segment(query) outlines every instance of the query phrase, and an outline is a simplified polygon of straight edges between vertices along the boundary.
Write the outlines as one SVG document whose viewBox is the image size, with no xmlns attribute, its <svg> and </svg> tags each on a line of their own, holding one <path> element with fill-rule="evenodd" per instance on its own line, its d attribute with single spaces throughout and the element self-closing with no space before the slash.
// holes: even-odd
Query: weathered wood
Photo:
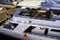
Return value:
<svg viewBox="0 0 60 40">
<path fill-rule="evenodd" d="M 15 9 L 10 9 L 8 10 L 9 14 L 10 15 L 11 15 L 19 9 L 17 8 L 13 8 Z"/>
<path fill-rule="evenodd" d="M 0 4 L 1 7 L 10 8 L 15 8 L 17 6 L 5 4 Z"/>
<path fill-rule="evenodd" d="M 1 12 L 0 10 L 0 23 L 5 20 L 7 19 L 6 12 L 6 10 L 2 10 Z"/>
</svg>

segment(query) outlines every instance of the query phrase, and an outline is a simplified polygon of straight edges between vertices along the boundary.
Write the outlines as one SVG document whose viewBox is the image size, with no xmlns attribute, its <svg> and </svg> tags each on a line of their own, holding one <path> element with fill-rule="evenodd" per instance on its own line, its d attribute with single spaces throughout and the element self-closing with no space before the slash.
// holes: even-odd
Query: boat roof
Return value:
<svg viewBox="0 0 60 40">
<path fill-rule="evenodd" d="M 33 19 L 21 17 L 15 17 L 9 20 L 11 21 L 9 22 L 14 23 L 19 23 L 17 24 L 22 23 L 29 24 L 29 20 L 30 21 L 32 22 L 30 24 L 42 26 L 51 27 L 60 28 L 60 20 L 52 21 L 45 20 Z"/>
</svg>

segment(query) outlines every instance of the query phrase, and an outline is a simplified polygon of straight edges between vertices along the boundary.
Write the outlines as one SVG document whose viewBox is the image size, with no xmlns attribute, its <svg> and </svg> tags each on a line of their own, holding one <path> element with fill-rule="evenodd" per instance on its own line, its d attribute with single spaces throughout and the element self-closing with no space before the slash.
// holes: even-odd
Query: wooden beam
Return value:
<svg viewBox="0 0 60 40">
<path fill-rule="evenodd" d="M 15 8 L 17 6 L 5 4 L 0 4 L 1 7 L 10 8 Z"/>
</svg>

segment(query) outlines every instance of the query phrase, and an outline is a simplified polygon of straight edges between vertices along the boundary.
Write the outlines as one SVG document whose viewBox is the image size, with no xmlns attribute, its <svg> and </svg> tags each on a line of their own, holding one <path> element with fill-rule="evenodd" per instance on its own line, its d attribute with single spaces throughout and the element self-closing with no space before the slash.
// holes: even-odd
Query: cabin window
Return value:
<svg viewBox="0 0 60 40">
<path fill-rule="evenodd" d="M 11 29 L 9 30 L 14 30 L 17 26 L 19 24 L 11 23 L 7 23 L 9 24 L 4 24 L 4 27 L 2 28 Z"/>
<path fill-rule="evenodd" d="M 36 28 L 33 26 L 31 26 L 24 31 L 26 33 L 31 33 L 32 29 Z"/>
<path fill-rule="evenodd" d="M 44 34 L 45 35 L 49 34 L 48 33 L 48 30 L 50 29 L 46 28 Z"/>
<path fill-rule="evenodd" d="M 60 30 L 56 29 L 51 29 L 51 31 L 56 32 L 60 32 Z"/>
<path fill-rule="evenodd" d="M 14 23 L 10 23 L 15 27 L 13 28 L 16 28 L 18 24 Z"/>
</svg>

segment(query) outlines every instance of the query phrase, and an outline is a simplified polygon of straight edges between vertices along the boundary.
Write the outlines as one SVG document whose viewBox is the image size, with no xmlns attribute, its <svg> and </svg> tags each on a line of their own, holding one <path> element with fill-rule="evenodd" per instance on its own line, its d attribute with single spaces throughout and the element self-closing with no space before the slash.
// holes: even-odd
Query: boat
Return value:
<svg viewBox="0 0 60 40">
<path fill-rule="evenodd" d="M 60 14 L 59 14 L 59 10 L 57 10 L 57 8 L 56 9 L 55 8 L 53 9 L 49 7 L 48 9 L 47 6 L 41 6 L 41 8 L 40 7 L 36 8 L 36 6 L 32 8 L 32 7 L 29 6 L 28 8 L 27 6 L 23 6 L 19 8 L 17 11 L 13 14 L 13 17 L 6 21 L 5 23 L 3 23 L 3 25 L 1 25 L 1 27 L 0 27 L 0 32 L 6 35 L 8 35 L 8 36 L 12 36 L 12 37 L 18 38 L 24 40 L 24 35 L 26 35 L 27 36 L 27 40 L 59 40 L 60 39 L 60 16 L 59 16 Z M 47 0 L 47 3 L 49 0 Z M 42 3 L 45 3 L 46 1 Z M 56 13 L 55 15 L 54 13 Z M 44 7 L 42 8 L 42 7 Z M 57 14 L 58 13 L 58 15 Z M 52 1 L 52 0 L 51 0 Z M 57 1 L 57 0 L 56 0 Z M 55 1 L 54 1 L 55 2 Z M 59 1 L 60 2 L 60 1 Z M 57 3 L 58 4 L 58 3 Z M 42 4 L 41 4 L 42 5 Z M 58 12 L 57 11 L 58 11 Z M 56 16 L 55 16 L 56 15 Z"/>
</svg>

